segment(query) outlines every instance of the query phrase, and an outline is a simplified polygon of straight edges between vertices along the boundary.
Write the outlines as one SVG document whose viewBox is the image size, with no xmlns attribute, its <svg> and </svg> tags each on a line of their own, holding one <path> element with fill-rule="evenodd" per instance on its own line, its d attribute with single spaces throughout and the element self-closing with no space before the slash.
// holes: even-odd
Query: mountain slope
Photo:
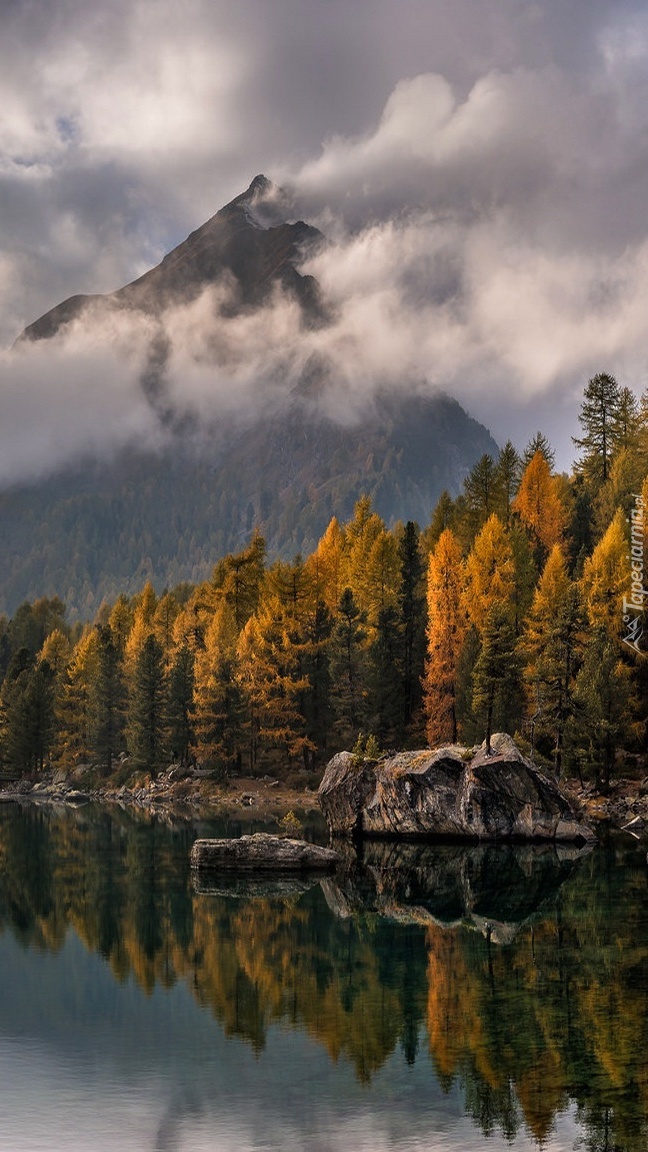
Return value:
<svg viewBox="0 0 648 1152">
<path fill-rule="evenodd" d="M 317 340 L 334 315 L 315 280 L 300 271 L 303 255 L 324 241 L 319 231 L 302 222 L 288 223 L 281 193 L 262 176 L 142 277 L 109 296 L 72 296 L 27 327 L 20 338 L 22 355 L 34 341 L 56 340 L 75 317 L 93 340 L 107 339 L 95 322 L 103 311 L 153 315 L 155 324 L 141 324 L 142 340 L 150 340 L 151 329 L 165 338 L 167 310 L 197 297 L 211 284 L 226 283 L 227 291 L 216 294 L 217 320 L 200 353 L 207 387 L 221 379 L 206 418 L 183 408 L 182 372 L 173 395 L 150 385 L 158 354 L 155 342 L 143 345 L 153 367 L 138 382 L 156 420 L 163 426 L 161 454 L 133 447 L 117 452 L 108 463 L 88 458 L 43 479 L 0 492 L 0 537 L 4 543 L 0 577 L 0 610 L 12 613 L 22 600 L 57 594 L 67 602 L 71 617 L 91 618 L 102 599 L 137 592 L 148 578 L 159 588 L 206 578 L 221 555 L 244 546 L 255 527 L 265 534 L 270 558 L 310 552 L 334 514 L 342 521 L 350 518 L 359 495 L 367 494 L 386 521 L 414 519 L 426 525 L 443 488 L 457 494 L 467 472 L 483 453 L 498 454 L 493 437 L 452 399 L 418 381 L 362 381 L 363 399 L 346 404 L 346 364 L 334 364 L 319 351 L 276 362 L 267 372 L 266 344 L 261 344 L 260 374 L 242 406 L 235 372 L 229 378 L 219 358 L 219 340 L 244 361 L 246 350 L 237 333 L 239 317 L 271 317 L 278 297 L 298 301 L 291 337 L 293 351 L 308 336 Z M 229 416 L 222 404 L 224 376 Z M 205 348 L 214 350 L 214 361 L 205 358 Z"/>
<path fill-rule="evenodd" d="M 321 232 L 304 223 L 271 223 L 277 211 L 274 201 L 277 191 L 264 175 L 258 175 L 248 188 L 163 258 L 161 263 L 131 283 L 109 295 L 75 295 L 57 305 L 24 329 L 18 340 L 34 341 L 53 337 L 69 322 L 81 316 L 87 308 L 126 309 L 159 314 L 169 305 L 192 300 L 206 287 L 227 277 L 234 294 L 230 308 L 262 307 L 276 284 L 299 301 L 306 317 L 316 321 L 323 310 L 314 277 L 301 275 L 296 266 L 306 250 L 311 250 L 323 240 Z"/>
</svg>

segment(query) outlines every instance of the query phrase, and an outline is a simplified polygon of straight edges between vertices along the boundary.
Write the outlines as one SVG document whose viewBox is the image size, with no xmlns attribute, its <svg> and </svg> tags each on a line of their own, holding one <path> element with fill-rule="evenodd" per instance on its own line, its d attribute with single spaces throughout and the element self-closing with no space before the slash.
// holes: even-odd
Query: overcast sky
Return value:
<svg viewBox="0 0 648 1152">
<path fill-rule="evenodd" d="M 569 438 L 587 377 L 605 369 L 641 393 L 648 380 L 648 7 L 635 0 L 182 0 L 1 0 L 0 77 L 0 344 L 7 350 L 24 325 L 70 294 L 112 291 L 141 273 L 262 173 L 293 191 L 298 215 L 317 223 L 335 242 L 312 268 L 338 306 L 339 322 L 321 340 L 324 350 L 354 364 L 354 380 L 366 382 L 378 367 L 398 378 L 420 377 L 453 393 L 503 441 L 510 434 L 521 448 L 539 426 L 555 441 L 563 468 L 571 462 Z M 114 443 L 152 432 L 147 406 L 99 333 L 55 351 L 0 355 L 0 478 L 20 476 L 32 467 L 35 455 L 49 466 L 104 438 Z"/>
</svg>

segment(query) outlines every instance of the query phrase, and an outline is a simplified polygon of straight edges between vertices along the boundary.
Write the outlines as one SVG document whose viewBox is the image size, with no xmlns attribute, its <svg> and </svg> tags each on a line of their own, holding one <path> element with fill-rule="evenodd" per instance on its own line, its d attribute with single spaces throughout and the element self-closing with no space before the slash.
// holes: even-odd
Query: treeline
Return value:
<svg viewBox="0 0 648 1152">
<path fill-rule="evenodd" d="M 219 561 L 210 580 L 157 594 L 149 582 L 140 593 L 102 606 L 93 625 L 68 627 L 62 601 L 48 598 L 22 605 L 11 619 L 0 617 L 0 745 L 4 770 L 33 773 L 51 762 L 67 770 L 88 762 L 108 776 L 126 755 L 130 769 L 154 773 L 172 761 L 199 763 L 227 773 L 315 771 L 339 748 L 398 748 L 452 741 L 473 744 L 500 728 L 518 734 L 537 752 L 553 760 L 557 773 L 576 773 L 607 785 L 618 752 L 645 753 L 648 672 L 643 635 L 645 509 L 648 502 L 648 393 L 639 401 L 609 375 L 599 374 L 585 389 L 576 444 L 579 454 L 571 477 L 554 473 L 552 448 L 539 432 L 521 457 L 509 441 L 496 459 L 487 454 L 476 463 L 456 500 L 444 493 L 423 532 L 412 520 L 389 531 L 365 496 L 344 525 L 334 517 L 310 556 L 267 564 L 263 537 L 255 532 L 248 547 Z"/>
</svg>

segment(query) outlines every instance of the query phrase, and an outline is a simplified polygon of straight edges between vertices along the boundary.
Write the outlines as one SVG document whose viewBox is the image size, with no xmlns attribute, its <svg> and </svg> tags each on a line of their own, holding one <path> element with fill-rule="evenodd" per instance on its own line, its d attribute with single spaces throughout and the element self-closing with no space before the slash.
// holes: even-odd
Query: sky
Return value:
<svg viewBox="0 0 648 1152">
<path fill-rule="evenodd" d="M 101 454 L 134 440 L 158 441 L 164 434 L 143 392 L 133 329 L 72 331 L 52 346 L 11 351 L 23 326 L 72 293 L 108 293 L 142 273 L 263 172 L 291 195 L 295 215 L 319 226 L 332 243 L 306 268 L 319 278 L 337 319 L 297 348 L 298 323 L 287 302 L 279 300 L 236 351 L 236 329 L 227 335 L 229 351 L 211 370 L 193 356 L 186 332 L 198 329 L 209 311 L 204 302 L 172 318 L 176 339 L 170 389 L 190 409 L 215 415 L 221 403 L 256 403 L 255 381 L 265 360 L 280 372 L 288 346 L 294 363 L 323 350 L 339 367 L 347 394 L 362 397 L 380 376 L 404 387 L 444 388 L 487 425 L 501 444 L 509 436 L 520 449 L 539 428 L 555 443 L 559 467 L 569 469 L 582 392 L 591 374 L 606 370 L 641 394 L 648 381 L 648 7 L 635 0 L 224 0 L 16 0 L 1 0 L 0 81 L 0 483 L 51 469 L 89 449 Z"/>
</svg>

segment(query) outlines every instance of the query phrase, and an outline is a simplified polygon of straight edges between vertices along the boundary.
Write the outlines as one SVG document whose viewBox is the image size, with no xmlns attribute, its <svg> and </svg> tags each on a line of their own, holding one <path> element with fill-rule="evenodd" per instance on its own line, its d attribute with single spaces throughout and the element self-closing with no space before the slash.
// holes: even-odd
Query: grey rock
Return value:
<svg viewBox="0 0 648 1152">
<path fill-rule="evenodd" d="M 417 836 L 481 840 L 549 840 L 586 843 L 596 838 L 557 783 L 545 775 L 521 753 L 510 736 L 501 732 L 491 739 L 491 754 L 487 754 L 484 745 L 475 752 L 454 745 L 432 750 L 399 753 L 384 760 L 359 762 L 349 753 L 340 753 L 328 764 L 317 796 L 332 835 Z"/>
<path fill-rule="evenodd" d="M 192 847 L 190 860 L 192 868 L 226 871 L 280 872 L 297 873 L 309 871 L 331 872 L 335 869 L 340 859 L 336 852 L 304 841 L 275 836 L 265 833 L 256 834 L 232 839 L 201 839 L 196 841 Z"/>
</svg>

